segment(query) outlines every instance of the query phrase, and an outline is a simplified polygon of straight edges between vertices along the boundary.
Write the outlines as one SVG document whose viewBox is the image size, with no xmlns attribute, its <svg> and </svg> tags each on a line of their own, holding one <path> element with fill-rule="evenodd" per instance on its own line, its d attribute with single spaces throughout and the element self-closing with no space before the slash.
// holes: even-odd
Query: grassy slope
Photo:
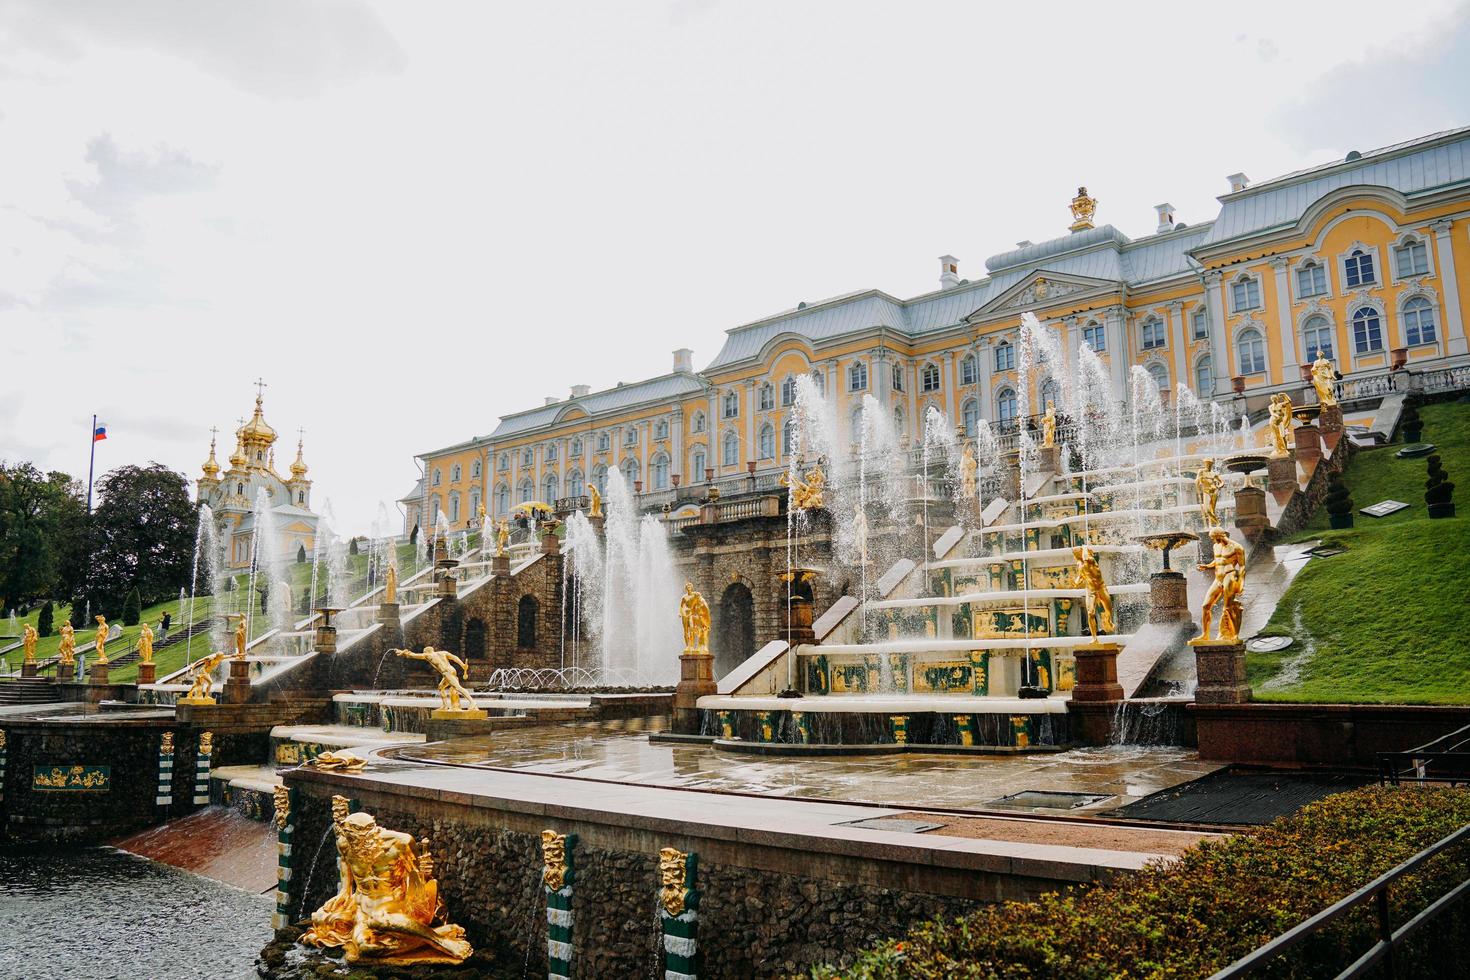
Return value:
<svg viewBox="0 0 1470 980">
<path fill-rule="evenodd" d="M 1424 440 L 1438 445 L 1451 481 L 1458 484 L 1454 495 L 1459 515 L 1453 519 L 1429 520 L 1423 500 L 1425 459 L 1399 460 L 1393 454 L 1397 446 L 1359 453 L 1344 476 L 1357 508 L 1390 498 L 1412 504 L 1408 510 L 1378 520 L 1358 514 L 1353 530 L 1326 531 L 1326 513 L 1320 510 L 1301 538 L 1316 538 L 1348 549 L 1345 554 L 1311 561 L 1291 585 L 1263 634 L 1296 636 L 1297 643 L 1282 653 L 1248 655 L 1248 673 L 1258 701 L 1470 704 L 1470 653 L 1464 616 L 1470 590 L 1470 405 L 1450 403 L 1424 407 Z M 1264 686 L 1277 677 L 1295 679 L 1275 689 Z"/>
</svg>

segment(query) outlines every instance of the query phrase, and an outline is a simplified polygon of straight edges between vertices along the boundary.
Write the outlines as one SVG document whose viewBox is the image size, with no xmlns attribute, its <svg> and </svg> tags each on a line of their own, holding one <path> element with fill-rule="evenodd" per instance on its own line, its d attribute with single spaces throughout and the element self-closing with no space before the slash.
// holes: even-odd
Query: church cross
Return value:
<svg viewBox="0 0 1470 980">
<path fill-rule="evenodd" d="M 263 389 L 269 385 L 262 380 L 264 379 L 258 377 L 257 381 L 254 383 L 257 388 L 257 396 L 259 400 L 263 395 Z"/>
</svg>

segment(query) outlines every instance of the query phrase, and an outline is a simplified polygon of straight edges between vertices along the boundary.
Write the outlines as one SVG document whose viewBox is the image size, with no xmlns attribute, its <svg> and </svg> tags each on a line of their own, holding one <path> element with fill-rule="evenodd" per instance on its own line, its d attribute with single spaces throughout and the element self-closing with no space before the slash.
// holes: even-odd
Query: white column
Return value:
<svg viewBox="0 0 1470 980">
<path fill-rule="evenodd" d="M 992 376 L 994 369 L 994 337 L 987 337 L 980 343 L 977 353 L 977 363 L 979 386 L 980 417 L 991 422 L 995 422 L 995 409 L 992 393 Z"/>
<path fill-rule="evenodd" d="M 1287 279 L 1288 259 L 1279 256 L 1271 259 L 1270 264 L 1275 273 L 1274 278 L 1275 298 L 1279 321 L 1280 353 L 1281 376 L 1277 383 L 1291 384 L 1294 378 L 1299 378 L 1298 344 L 1296 338 L 1290 293 Z"/>
<path fill-rule="evenodd" d="M 824 386 L 823 393 L 825 398 L 832 400 L 835 405 L 840 401 L 838 386 L 840 382 L 840 376 L 836 370 L 837 364 L 836 359 L 829 359 L 823 364 L 824 376 Z"/>
<path fill-rule="evenodd" d="M 882 408 L 886 411 L 890 409 L 892 387 L 889 373 L 892 369 L 888 351 L 884 349 L 879 349 L 872 358 L 869 379 L 869 390 L 878 401 Z"/>
<path fill-rule="evenodd" d="M 1067 370 L 1070 376 L 1075 379 L 1080 377 L 1080 369 L 1079 356 L 1081 340 L 1081 329 L 1075 316 L 1069 316 L 1064 319 L 1064 340 L 1067 366 Z"/>
<path fill-rule="evenodd" d="M 945 352 L 942 358 L 941 371 L 942 399 L 943 409 L 948 419 L 951 429 L 959 424 L 958 402 L 956 397 L 959 380 L 954 352 Z"/>
<path fill-rule="evenodd" d="M 1188 370 L 1187 363 L 1188 357 L 1182 313 L 1182 301 L 1174 301 L 1168 304 L 1168 311 L 1170 323 L 1170 341 L 1173 351 L 1173 360 L 1175 367 L 1173 380 L 1175 384 L 1183 383 L 1188 384 L 1187 378 Z"/>
<path fill-rule="evenodd" d="M 1231 394 L 1231 378 L 1234 371 L 1229 359 L 1226 338 L 1226 325 L 1221 272 L 1209 272 L 1204 277 L 1206 289 L 1213 371 L 1215 376 L 1215 395 L 1220 398 Z"/>
<path fill-rule="evenodd" d="M 1105 333 L 1109 350 L 1110 369 L 1115 397 L 1126 405 L 1128 398 L 1128 372 L 1129 352 L 1123 323 L 1124 311 L 1123 306 L 1116 306 L 1106 309 L 1104 317 Z"/>
<path fill-rule="evenodd" d="M 1445 306 L 1445 317 L 1446 353 L 1450 356 L 1462 356 L 1470 352 L 1470 342 L 1460 303 L 1460 284 L 1457 277 L 1452 245 L 1452 220 L 1445 218 L 1431 223 L 1430 228 L 1435 232 L 1438 266 Z"/>
</svg>

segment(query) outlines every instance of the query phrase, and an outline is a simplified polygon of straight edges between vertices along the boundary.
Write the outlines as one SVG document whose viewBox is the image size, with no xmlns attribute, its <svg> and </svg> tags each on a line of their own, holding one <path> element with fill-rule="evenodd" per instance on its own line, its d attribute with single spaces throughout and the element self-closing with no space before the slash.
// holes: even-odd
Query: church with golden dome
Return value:
<svg viewBox="0 0 1470 980">
<path fill-rule="evenodd" d="M 251 567 L 257 523 L 263 523 L 272 535 L 266 554 L 282 561 L 294 561 L 303 554 L 309 559 L 315 548 L 318 518 L 311 508 L 311 485 L 304 456 L 304 440 L 299 438 L 295 458 L 289 467 L 289 475 L 284 476 L 276 470 L 275 447 L 278 432 L 264 420 L 262 386 L 258 387 L 253 416 L 236 430 L 236 445 L 228 460 L 228 468 L 222 470 L 217 458 L 216 438 L 211 438 L 209 453 L 197 482 L 197 501 L 212 508 L 225 569 L 243 569 Z"/>
</svg>

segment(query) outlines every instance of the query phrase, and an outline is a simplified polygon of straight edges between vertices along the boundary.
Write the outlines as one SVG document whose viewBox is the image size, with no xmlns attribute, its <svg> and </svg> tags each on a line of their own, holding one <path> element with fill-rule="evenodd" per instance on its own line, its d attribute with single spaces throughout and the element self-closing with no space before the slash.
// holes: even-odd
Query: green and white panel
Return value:
<svg viewBox="0 0 1470 980">
<path fill-rule="evenodd" d="M 276 930 L 290 926 L 291 881 L 293 860 L 292 847 L 294 824 L 290 811 L 292 807 L 288 805 L 286 819 L 282 820 L 277 817 L 276 824 L 278 829 L 277 850 L 278 859 L 277 870 L 276 908 L 272 918 L 272 925 Z"/>
<path fill-rule="evenodd" d="M 685 857 L 684 910 L 677 916 L 671 916 L 661 903 L 659 910 L 663 956 L 664 980 L 696 980 L 698 973 L 698 910 L 700 893 L 696 889 L 696 855 L 691 853 Z"/>
<path fill-rule="evenodd" d="M 200 750 L 196 753 L 193 801 L 194 805 L 207 805 L 209 801 L 209 791 L 211 760 L 211 753 L 206 747 L 212 745 L 212 739 L 208 737 L 209 733 L 204 733 L 200 740 Z"/>
<path fill-rule="evenodd" d="M 173 802 L 172 787 L 174 760 L 174 752 L 171 738 L 166 735 L 161 738 L 158 759 L 157 787 L 155 801 L 156 805 L 162 807 L 171 806 Z"/>
</svg>

